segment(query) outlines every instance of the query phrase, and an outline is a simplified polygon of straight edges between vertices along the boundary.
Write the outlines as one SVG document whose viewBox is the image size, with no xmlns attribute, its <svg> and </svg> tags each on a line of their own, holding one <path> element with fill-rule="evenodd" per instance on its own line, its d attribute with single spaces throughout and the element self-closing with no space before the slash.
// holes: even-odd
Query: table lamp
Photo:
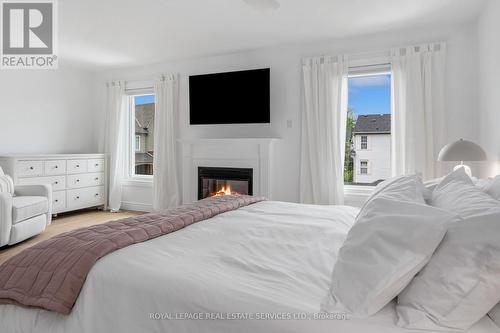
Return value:
<svg viewBox="0 0 500 333">
<path fill-rule="evenodd" d="M 473 142 L 462 139 L 459 140 L 448 144 L 441 149 L 438 156 L 438 161 L 460 161 L 460 164 L 454 167 L 454 171 L 455 170 L 463 166 L 467 175 L 471 176 L 471 171 L 470 166 L 464 165 L 464 161 L 483 161 L 487 159 L 486 154 L 482 147 L 477 144 Z"/>
</svg>

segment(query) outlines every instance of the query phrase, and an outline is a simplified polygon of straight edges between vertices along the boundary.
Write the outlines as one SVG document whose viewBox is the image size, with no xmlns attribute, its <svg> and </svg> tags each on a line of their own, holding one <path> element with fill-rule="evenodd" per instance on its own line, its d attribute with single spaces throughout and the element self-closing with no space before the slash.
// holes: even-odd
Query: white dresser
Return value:
<svg viewBox="0 0 500 333">
<path fill-rule="evenodd" d="M 106 160 L 104 154 L 55 154 L 53 155 L 8 155 L 0 156 L 0 165 L 6 174 L 10 175 L 13 179 L 15 184 L 23 185 L 40 184 L 51 184 L 53 189 L 53 214 L 91 207 L 102 206 L 106 207 L 106 196 L 107 198 L 105 167 Z"/>
</svg>

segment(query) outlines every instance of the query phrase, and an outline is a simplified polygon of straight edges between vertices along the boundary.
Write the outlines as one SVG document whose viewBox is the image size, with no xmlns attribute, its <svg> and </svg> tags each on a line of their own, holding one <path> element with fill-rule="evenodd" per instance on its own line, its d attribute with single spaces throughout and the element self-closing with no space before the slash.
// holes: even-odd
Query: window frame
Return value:
<svg viewBox="0 0 500 333">
<path fill-rule="evenodd" d="M 360 135 L 360 148 L 358 149 L 363 150 L 368 150 L 368 135 Z M 367 141 L 363 142 L 363 138 L 367 139 L 365 140 Z M 363 149 L 363 144 L 365 144 L 365 146 Z"/>
<path fill-rule="evenodd" d="M 135 152 L 137 152 L 141 151 L 141 136 L 136 134 L 135 133 L 134 131 L 135 137 L 135 142 L 134 144 Z"/>
<path fill-rule="evenodd" d="M 394 91 L 393 72 L 391 58 L 389 53 L 384 52 L 380 53 L 376 52 L 372 54 L 362 54 L 354 56 L 349 59 L 348 72 L 345 81 L 347 85 L 349 78 L 362 76 L 383 75 L 391 75 L 391 90 Z M 344 194 L 348 201 L 353 201 L 358 203 L 356 204 L 362 203 L 374 190 L 375 186 L 369 185 L 356 185 L 344 183 Z M 391 115 L 393 112 L 393 105 L 391 105 Z M 392 100 L 390 104 L 394 104 Z"/>
<path fill-rule="evenodd" d="M 370 174 L 369 169 L 369 160 L 363 159 L 364 160 L 359 160 L 359 175 L 368 175 Z M 362 169 L 366 169 L 366 173 L 363 173 Z M 366 163 L 366 167 L 363 167 L 363 163 Z"/>
<path fill-rule="evenodd" d="M 154 175 L 145 175 L 135 174 L 135 141 L 136 137 L 135 130 L 135 97 L 142 96 L 155 95 L 154 88 L 148 88 L 130 89 L 126 90 L 127 105 L 128 117 L 128 127 L 126 132 L 128 133 L 128 146 L 126 159 L 128 160 L 126 173 L 128 181 L 147 182 L 152 182 Z M 156 95 L 155 98 L 156 101 Z"/>
</svg>

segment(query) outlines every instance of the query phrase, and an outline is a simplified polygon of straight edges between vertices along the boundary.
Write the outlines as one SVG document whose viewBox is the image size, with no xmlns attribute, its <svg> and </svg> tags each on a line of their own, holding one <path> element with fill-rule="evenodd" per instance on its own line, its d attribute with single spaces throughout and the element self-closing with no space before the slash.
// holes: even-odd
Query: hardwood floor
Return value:
<svg viewBox="0 0 500 333">
<path fill-rule="evenodd" d="M 24 249 L 44 240 L 48 239 L 56 235 L 79 228 L 86 227 L 107 222 L 110 221 L 142 214 L 141 212 L 123 211 L 117 213 L 113 213 L 102 211 L 88 210 L 86 211 L 81 211 L 64 214 L 52 220 L 52 224 L 48 226 L 44 232 L 27 240 L 17 244 L 0 248 L 0 264 L 12 256 L 18 253 Z"/>
</svg>

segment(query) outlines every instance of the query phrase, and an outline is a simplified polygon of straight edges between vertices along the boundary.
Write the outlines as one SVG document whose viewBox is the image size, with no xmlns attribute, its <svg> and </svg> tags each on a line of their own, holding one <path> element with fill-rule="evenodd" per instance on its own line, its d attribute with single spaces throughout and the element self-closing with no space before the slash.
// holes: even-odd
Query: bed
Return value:
<svg viewBox="0 0 500 333">
<path fill-rule="evenodd" d="M 394 303 L 390 303 L 382 311 L 367 319 L 347 319 L 342 315 L 315 321 L 322 300 L 327 292 L 336 255 L 358 212 L 357 208 L 345 206 L 319 206 L 268 201 L 264 201 L 221 214 L 173 233 L 115 251 L 98 261 L 89 274 L 72 312 L 67 316 L 44 310 L 13 305 L 0 305 L 0 332 L 28 332 L 195 332 L 374 332 L 397 333 L 410 331 L 395 325 Z M 500 330 L 487 316 L 467 331 L 471 333 L 496 332 Z"/>
</svg>

